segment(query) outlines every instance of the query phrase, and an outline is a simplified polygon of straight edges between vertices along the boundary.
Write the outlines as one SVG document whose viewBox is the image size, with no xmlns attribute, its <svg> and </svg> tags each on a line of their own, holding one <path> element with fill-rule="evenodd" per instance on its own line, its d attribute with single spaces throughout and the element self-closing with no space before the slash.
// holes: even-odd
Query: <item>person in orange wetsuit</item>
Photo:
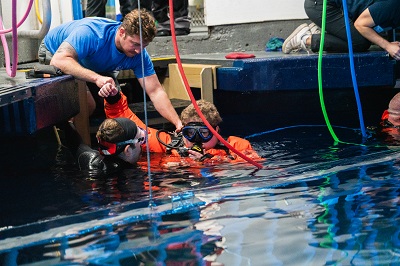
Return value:
<svg viewBox="0 0 400 266">
<path fill-rule="evenodd" d="M 387 142 L 391 142 L 394 144 L 400 145 L 400 93 L 398 93 L 390 100 L 388 108 L 383 113 L 381 118 L 380 127 L 378 134 L 382 136 Z"/>
<path fill-rule="evenodd" d="M 171 152 L 172 155 L 179 157 L 188 157 L 197 161 L 206 163 L 240 161 L 244 159 L 238 156 L 221 143 L 204 124 L 193 105 L 191 104 L 183 110 L 180 117 L 183 125 L 179 135 L 175 137 L 167 132 L 148 127 L 148 137 L 147 141 L 150 152 Z M 114 118 L 123 117 L 128 118 L 135 122 L 139 127 L 145 129 L 146 125 L 135 115 L 129 107 L 126 96 L 121 92 L 116 91 L 109 86 L 105 86 L 99 90 L 99 95 L 105 98 L 105 111 L 107 118 Z M 220 131 L 219 125 L 223 120 L 214 104 L 203 100 L 198 100 L 197 103 L 200 110 L 213 128 L 218 132 Z M 231 136 L 226 140 L 231 146 L 249 158 L 257 160 L 262 159 L 252 147 L 249 141 L 239 137 Z"/>
</svg>

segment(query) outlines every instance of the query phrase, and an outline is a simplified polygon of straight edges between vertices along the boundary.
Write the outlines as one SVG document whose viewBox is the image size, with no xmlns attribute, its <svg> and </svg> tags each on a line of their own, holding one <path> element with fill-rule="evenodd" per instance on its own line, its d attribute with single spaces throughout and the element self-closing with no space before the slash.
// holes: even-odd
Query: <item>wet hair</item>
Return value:
<svg viewBox="0 0 400 266">
<path fill-rule="evenodd" d="M 116 143 L 125 141 L 130 139 L 134 139 L 137 133 L 137 127 L 134 122 L 127 118 L 117 118 L 113 119 L 105 119 L 101 124 L 95 136 L 103 141 L 111 143 Z"/>
<path fill-rule="evenodd" d="M 135 35 L 140 36 L 139 19 L 139 14 L 140 14 L 142 29 L 142 35 L 143 41 L 148 43 L 152 41 L 156 35 L 157 31 L 154 17 L 145 9 L 137 10 L 139 9 L 134 9 L 125 16 L 122 22 L 121 27 L 123 27 L 128 35 L 131 37 Z"/>
<path fill-rule="evenodd" d="M 212 127 L 213 125 L 214 129 L 217 126 L 222 122 L 222 119 L 215 105 L 211 103 L 204 100 L 197 100 L 196 102 L 200 110 Z M 185 108 L 181 113 L 180 117 L 183 124 L 184 125 L 188 124 L 190 122 L 202 122 L 202 121 L 195 108 L 193 104 L 191 104 Z"/>
</svg>

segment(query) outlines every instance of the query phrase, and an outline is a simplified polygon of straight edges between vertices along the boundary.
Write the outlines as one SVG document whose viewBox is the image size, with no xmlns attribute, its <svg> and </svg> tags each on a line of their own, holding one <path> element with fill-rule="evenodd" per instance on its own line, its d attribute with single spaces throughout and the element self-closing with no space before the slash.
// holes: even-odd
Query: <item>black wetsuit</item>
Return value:
<svg viewBox="0 0 400 266">
<path fill-rule="evenodd" d="M 62 143 L 70 150 L 73 155 L 80 170 L 95 170 L 100 171 L 106 173 L 113 172 L 128 168 L 134 166 L 116 156 L 111 155 L 107 156 L 102 155 L 98 150 L 93 149 L 89 146 L 83 143 L 82 139 L 79 134 L 71 123 L 64 123 L 58 127 L 64 132 L 64 137 Z"/>
</svg>

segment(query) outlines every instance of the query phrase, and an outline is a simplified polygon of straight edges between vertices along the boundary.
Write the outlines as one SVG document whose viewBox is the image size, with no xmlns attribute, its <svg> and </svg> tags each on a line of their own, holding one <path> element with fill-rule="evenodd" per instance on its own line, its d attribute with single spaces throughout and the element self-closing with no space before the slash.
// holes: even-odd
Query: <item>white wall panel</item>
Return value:
<svg viewBox="0 0 400 266">
<path fill-rule="evenodd" d="M 51 29 L 59 25 L 64 22 L 73 20 L 72 6 L 71 1 L 59 0 L 50 0 L 51 10 Z M 40 29 L 41 25 L 37 17 L 35 7 L 34 3 L 27 18 L 23 24 L 17 30 L 36 30 Z M 4 3 L 1 3 L 2 7 L 2 20 L 5 28 L 7 29 L 11 28 L 12 22 L 12 7 L 11 3 L 16 0 L 10 0 Z M 27 9 L 29 1 L 25 1 L 17 0 L 17 23 L 21 20 Z M 39 16 L 43 19 L 42 0 L 39 0 Z"/>
<path fill-rule="evenodd" d="M 205 22 L 207 26 L 245 23 L 281 20 L 304 19 L 308 18 L 303 8 L 304 0 L 204 0 L 205 14 Z"/>
</svg>

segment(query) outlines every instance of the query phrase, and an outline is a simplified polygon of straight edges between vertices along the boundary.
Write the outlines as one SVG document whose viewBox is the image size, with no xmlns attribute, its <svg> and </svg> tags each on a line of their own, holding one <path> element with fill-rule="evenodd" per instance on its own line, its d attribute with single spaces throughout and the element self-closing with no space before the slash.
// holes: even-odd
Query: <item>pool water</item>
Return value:
<svg viewBox="0 0 400 266">
<path fill-rule="evenodd" d="M 396 265 L 400 263 L 400 213 L 399 202 L 400 151 L 370 134 L 367 139 L 363 139 L 359 129 L 333 126 L 342 143 L 334 143 L 325 125 L 295 125 L 261 132 L 248 127 L 249 136 L 236 132 L 227 120 L 229 132 L 247 138 L 265 160 L 261 170 L 248 163 L 209 165 L 197 169 L 183 164 L 168 168 L 158 163 L 163 159 L 158 155 L 151 155 L 152 199 L 149 198 L 150 187 L 145 158 L 138 166 L 110 176 L 104 176 L 91 172 L 78 171 L 68 151 L 49 140 L 55 137 L 45 132 L 45 138 L 13 142 L 13 148 L 19 151 L 18 160 L 11 159 L 1 164 L 3 173 L 0 179 L 0 262 L 4 265 L 248 265 Z"/>
</svg>

